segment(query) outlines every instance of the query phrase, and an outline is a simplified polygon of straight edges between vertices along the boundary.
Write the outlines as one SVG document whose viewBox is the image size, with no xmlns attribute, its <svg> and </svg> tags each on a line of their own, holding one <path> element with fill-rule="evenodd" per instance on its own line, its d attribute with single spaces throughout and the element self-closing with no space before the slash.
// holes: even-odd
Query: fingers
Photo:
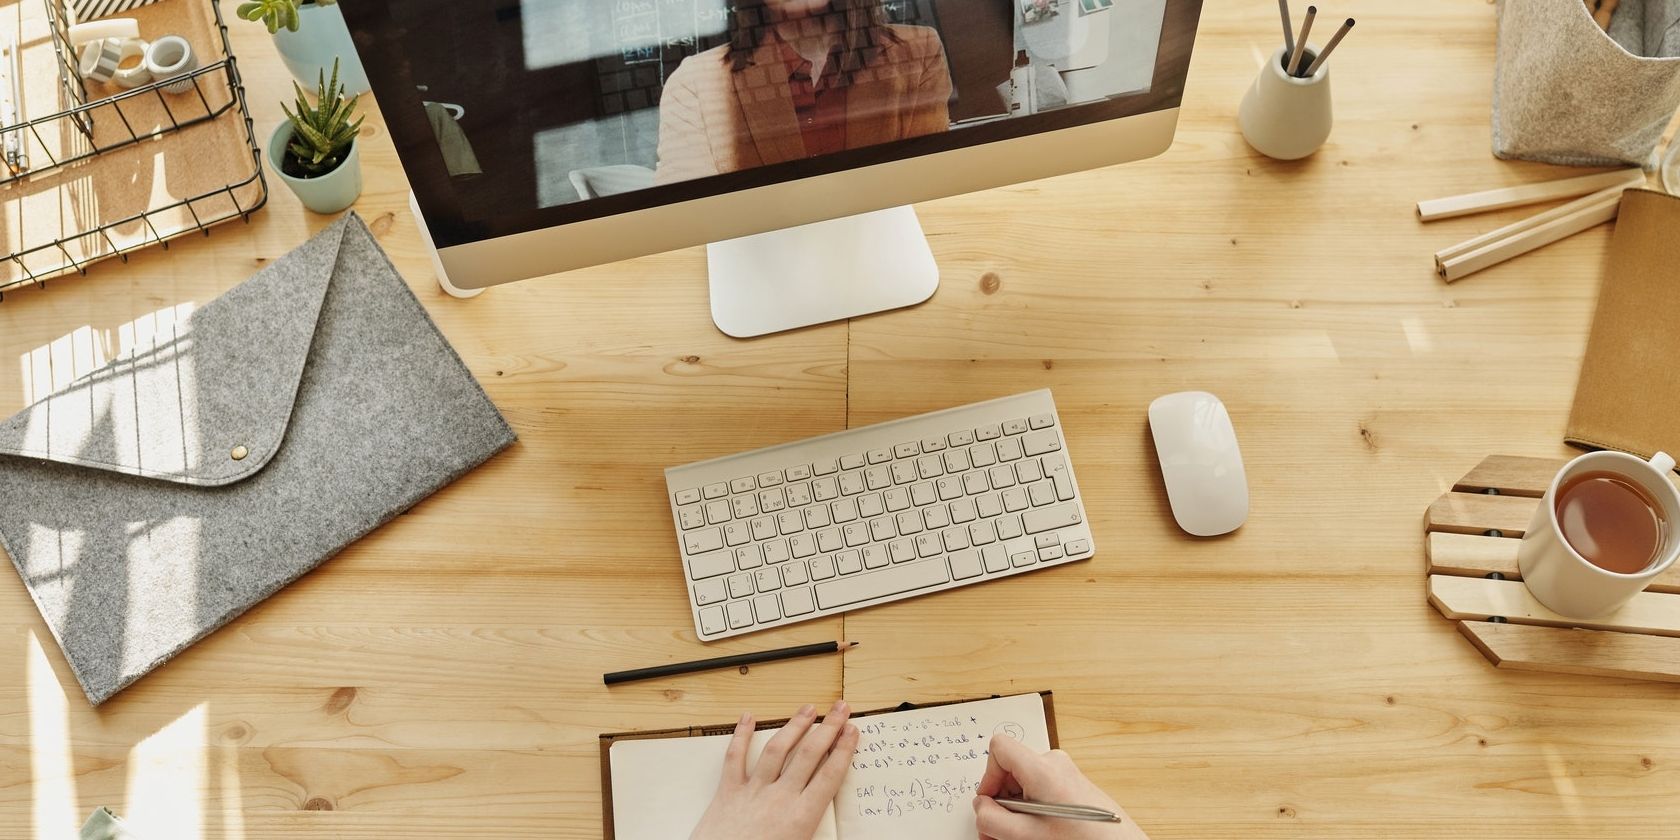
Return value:
<svg viewBox="0 0 1680 840">
<path fill-rule="evenodd" d="M 746 713 L 740 718 L 725 753 L 722 779 L 726 782 L 743 782 L 746 778 L 746 758 L 754 730 L 753 719 L 750 713 Z"/>
<path fill-rule="evenodd" d="M 1029 793 L 1036 788 L 1043 788 L 1051 779 L 1051 769 L 1049 756 L 1037 754 L 1019 741 L 1005 735 L 995 735 L 990 742 L 988 767 L 982 782 L 981 792 L 985 794 L 985 782 L 992 777 L 992 766 L 997 766 L 1002 772 L 999 777 L 1000 785 L 1003 776 L 1009 776 L 1018 781 L 1020 789 Z"/>
<path fill-rule="evenodd" d="M 814 719 L 814 706 L 807 704 L 799 710 L 765 746 L 752 773 L 753 778 L 765 783 L 775 782 L 782 773 L 788 754 L 804 736 Z"/>
<path fill-rule="evenodd" d="M 836 797 L 843 780 L 849 769 L 860 735 L 859 731 L 855 726 L 845 725 L 831 750 L 811 778 L 802 795 L 821 803 L 830 802 Z"/>
<path fill-rule="evenodd" d="M 836 701 L 827 714 L 822 724 L 809 729 L 791 753 L 782 771 L 781 780 L 799 790 L 803 790 L 809 782 L 819 763 L 827 757 L 840 733 L 844 730 L 850 709 L 844 701 Z"/>
<path fill-rule="evenodd" d="M 977 796 L 974 801 L 977 829 L 982 840 L 1028 840 L 1042 835 L 1041 825 L 1035 817 L 1011 812 L 998 805 L 990 796 Z"/>
</svg>

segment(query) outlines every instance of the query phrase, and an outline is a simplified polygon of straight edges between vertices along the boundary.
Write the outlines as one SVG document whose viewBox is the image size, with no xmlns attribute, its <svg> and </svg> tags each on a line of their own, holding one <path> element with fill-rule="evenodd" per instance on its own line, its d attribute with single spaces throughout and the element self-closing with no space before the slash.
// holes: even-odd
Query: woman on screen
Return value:
<svg viewBox="0 0 1680 840">
<path fill-rule="evenodd" d="M 931 28 L 888 24 L 880 0 L 737 0 L 729 17 L 730 43 L 686 58 L 666 82 L 661 99 L 656 183 L 664 184 L 947 131 L 952 84 L 939 35 Z"/>
</svg>

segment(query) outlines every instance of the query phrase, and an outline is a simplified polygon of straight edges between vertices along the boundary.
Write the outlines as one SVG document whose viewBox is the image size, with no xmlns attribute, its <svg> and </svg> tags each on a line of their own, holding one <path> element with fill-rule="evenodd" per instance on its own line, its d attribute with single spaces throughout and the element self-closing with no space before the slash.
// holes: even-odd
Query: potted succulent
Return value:
<svg viewBox="0 0 1680 840">
<path fill-rule="evenodd" d="M 343 83 L 353 97 L 370 90 L 370 86 L 337 0 L 248 0 L 237 7 L 236 14 L 243 19 L 262 22 L 271 34 L 285 64 L 299 83 L 312 82 L 336 60 L 343 59 Z"/>
<path fill-rule="evenodd" d="M 268 156 L 271 167 L 309 210 L 324 214 L 336 213 L 350 206 L 361 194 L 362 180 L 357 139 L 364 118 L 355 116 L 356 100 L 346 94 L 338 79 L 339 66 L 335 61 L 331 81 L 323 74 L 319 78 L 316 103 L 312 106 L 300 85 L 294 84 L 296 95 L 295 110 L 281 105 L 288 119 L 277 126 L 268 143 Z"/>
</svg>

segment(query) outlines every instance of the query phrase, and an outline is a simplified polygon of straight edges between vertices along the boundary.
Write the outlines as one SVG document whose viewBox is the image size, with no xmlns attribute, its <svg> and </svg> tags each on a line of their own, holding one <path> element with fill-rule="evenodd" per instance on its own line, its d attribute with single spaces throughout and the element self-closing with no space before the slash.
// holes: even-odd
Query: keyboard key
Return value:
<svg viewBox="0 0 1680 840">
<path fill-rule="evenodd" d="M 1015 466 L 1016 473 L 1020 484 L 1024 485 L 1040 480 L 1044 477 L 1040 468 L 1039 462 L 1035 459 L 1019 461 Z"/>
<path fill-rule="evenodd" d="M 731 483 L 731 492 L 737 494 L 749 493 L 756 489 L 756 484 L 753 478 L 749 476 L 734 479 Z"/>
<path fill-rule="evenodd" d="M 748 494 L 734 497 L 730 500 L 735 519 L 747 519 L 760 514 L 756 495 Z"/>
<path fill-rule="evenodd" d="M 803 518 L 797 511 L 789 510 L 783 510 L 777 517 L 780 534 L 787 535 L 797 533 L 804 530 Z"/>
<path fill-rule="evenodd" d="M 891 471 L 894 484 L 899 485 L 909 484 L 917 480 L 919 476 L 915 465 L 909 461 L 896 461 L 891 466 Z"/>
<path fill-rule="evenodd" d="M 997 538 L 995 534 L 995 530 L 991 523 L 983 522 L 976 522 L 969 525 L 970 543 L 975 546 L 982 546 L 995 542 Z"/>
<path fill-rule="evenodd" d="M 731 629 L 740 629 L 751 625 L 754 621 L 749 604 L 743 601 L 735 601 L 728 604 L 726 609 L 729 623 Z"/>
<path fill-rule="evenodd" d="M 1066 544 L 1065 548 L 1067 556 L 1073 557 L 1089 553 L 1091 550 L 1090 544 L 1088 540 L 1081 539 L 1072 541 Z"/>
<path fill-rule="evenodd" d="M 840 457 L 839 462 L 840 469 L 845 470 L 856 470 L 865 467 L 865 460 L 861 455 L 853 454 L 848 454 Z"/>
<path fill-rule="evenodd" d="M 861 553 L 857 551 L 845 551 L 834 555 L 837 568 L 840 574 L 845 575 L 853 574 L 862 571 Z"/>
<path fill-rule="evenodd" d="M 939 457 L 930 455 L 919 458 L 916 462 L 918 473 L 921 478 L 928 479 L 934 478 L 944 474 L 943 460 Z"/>
<path fill-rule="evenodd" d="M 1064 554 L 1062 547 L 1059 545 L 1038 549 L 1039 559 L 1043 562 L 1047 562 L 1063 558 Z"/>
<path fill-rule="evenodd" d="M 897 444 L 894 448 L 894 453 L 896 457 L 901 459 L 908 458 L 912 458 L 919 454 L 918 444 L 912 441 Z"/>
<path fill-rule="evenodd" d="M 695 603 L 702 606 L 721 602 L 726 600 L 728 594 L 726 582 L 721 578 L 714 578 L 706 580 L 701 580 L 694 585 Z"/>
<path fill-rule="evenodd" d="M 856 502 L 851 499 L 843 499 L 831 503 L 832 521 L 836 523 L 847 523 L 858 519 L 859 513 Z"/>
<path fill-rule="evenodd" d="M 702 505 L 696 504 L 678 508 L 678 518 L 680 527 L 684 530 L 689 530 L 707 525 Z"/>
<path fill-rule="evenodd" d="M 1029 424 L 1031 429 L 1036 430 L 1049 428 L 1055 423 L 1053 415 L 1047 414 L 1042 414 L 1029 417 Z"/>
<path fill-rule="evenodd" d="M 993 489 L 1001 490 L 1005 488 L 1013 487 L 1016 482 L 1014 470 L 1005 464 L 988 469 L 988 475 Z"/>
<path fill-rule="evenodd" d="M 910 498 L 907 489 L 896 487 L 888 490 L 883 494 L 883 498 L 887 512 L 894 512 L 906 510 L 910 507 Z"/>
<path fill-rule="evenodd" d="M 785 470 L 786 479 L 790 482 L 805 481 L 812 477 L 811 467 L 807 465 L 799 465 L 790 467 Z"/>
<path fill-rule="evenodd" d="M 826 460 L 819 460 L 814 463 L 812 469 L 815 476 L 825 476 L 834 474 L 838 469 L 838 465 L 836 461 L 832 459 Z"/>
<path fill-rule="evenodd" d="M 696 581 L 736 571 L 733 552 L 725 550 L 719 550 L 688 557 L 689 578 Z"/>
<path fill-rule="evenodd" d="M 944 548 L 938 533 L 930 532 L 919 535 L 915 538 L 918 557 L 931 557 L 943 552 Z"/>
<path fill-rule="evenodd" d="M 883 464 L 892 460 L 892 453 L 889 449 L 883 448 L 869 450 L 867 454 L 868 463 L 872 465 Z"/>
<path fill-rule="evenodd" d="M 879 494 L 872 493 L 858 498 L 857 504 L 860 515 L 867 518 L 879 516 L 887 511 Z"/>
<path fill-rule="evenodd" d="M 1029 456 L 1035 456 L 1060 450 L 1061 444 L 1059 433 L 1052 429 L 1048 429 L 1043 431 L 1031 433 L 1021 439 L 1024 452 Z"/>
<path fill-rule="evenodd" d="M 819 556 L 809 561 L 811 577 L 816 580 L 822 580 L 834 577 L 836 573 L 834 556 Z"/>
<path fill-rule="evenodd" d="M 977 469 L 991 466 L 997 463 L 996 448 L 990 444 L 979 444 L 967 450 L 973 467 Z"/>
<path fill-rule="evenodd" d="M 818 505 L 803 510 L 806 527 L 814 529 L 822 528 L 831 524 L 831 519 L 829 508 L 823 505 Z"/>
<path fill-rule="evenodd" d="M 839 487 L 842 495 L 851 496 L 864 492 L 865 486 L 861 473 L 857 472 L 847 472 L 839 475 Z"/>
<path fill-rule="evenodd" d="M 793 558 L 802 558 L 811 556 L 817 553 L 815 541 L 809 533 L 792 536 L 789 540 L 789 546 Z"/>
<path fill-rule="evenodd" d="M 931 453 L 941 451 L 945 449 L 946 445 L 943 439 L 939 438 L 929 438 L 921 441 L 921 448 L 923 453 Z"/>
<path fill-rule="evenodd" d="M 675 495 L 675 500 L 678 505 L 687 505 L 697 503 L 702 501 L 701 493 L 699 489 L 695 488 L 679 490 Z"/>
<path fill-rule="evenodd" d="M 1068 464 L 1064 455 L 1045 455 L 1041 460 L 1043 473 L 1053 481 L 1057 498 L 1061 501 L 1071 501 L 1074 497 L 1074 489 Z"/>
<path fill-rule="evenodd" d="M 764 623 L 779 620 L 781 616 L 779 599 L 774 595 L 762 595 L 753 600 L 753 607 L 759 623 Z"/>
<path fill-rule="evenodd" d="M 763 565 L 761 547 L 757 545 L 746 545 L 734 550 L 735 563 L 738 569 L 749 570 Z"/>
<path fill-rule="evenodd" d="M 1053 503 L 1056 499 L 1053 482 L 1047 480 L 1036 482 L 1028 487 L 1030 500 L 1033 506 L 1037 507 Z"/>
<path fill-rule="evenodd" d="M 974 495 L 986 492 L 990 488 L 987 479 L 987 474 L 982 472 L 971 472 L 963 476 L 964 489 L 967 494 Z"/>
<path fill-rule="evenodd" d="M 751 540 L 749 525 L 745 522 L 736 521 L 727 523 L 723 526 L 726 545 L 731 547 L 744 545 Z"/>
<path fill-rule="evenodd" d="M 738 574 L 730 576 L 727 580 L 730 598 L 742 598 L 752 595 L 754 591 L 751 574 Z"/>
<path fill-rule="evenodd" d="M 863 545 L 870 541 L 870 536 L 867 524 L 858 520 L 845 525 L 841 532 L 847 547 L 855 547 Z"/>
<path fill-rule="evenodd" d="M 986 572 L 993 573 L 1004 571 L 1010 568 L 1009 560 L 1002 545 L 992 544 L 984 547 L 980 550 Z"/>
<path fill-rule="evenodd" d="M 890 564 L 890 556 L 888 550 L 881 544 L 876 544 L 863 548 L 862 553 L 863 561 L 866 569 L 875 569 L 884 567 Z"/>
<path fill-rule="evenodd" d="M 782 593 L 783 611 L 789 617 L 801 615 L 812 612 L 816 607 L 810 587 L 802 587 L 797 589 L 791 589 Z"/>
<path fill-rule="evenodd" d="M 948 510 L 945 506 L 941 505 L 922 509 L 922 518 L 927 528 L 935 530 L 942 529 L 952 524 Z"/>
<path fill-rule="evenodd" d="M 949 473 L 966 471 L 972 467 L 966 450 L 948 450 L 945 454 L 943 460 L 945 471 Z"/>
<path fill-rule="evenodd" d="M 1036 553 L 1029 551 L 1014 553 L 1011 557 L 1012 565 L 1018 568 L 1032 565 L 1037 562 Z"/>
<path fill-rule="evenodd" d="M 974 432 L 967 430 L 963 430 L 951 433 L 947 436 L 947 440 L 950 445 L 954 447 L 965 447 L 975 442 L 975 436 Z"/>
<path fill-rule="evenodd" d="M 837 479 L 831 476 L 824 478 L 820 478 L 812 482 L 812 497 L 819 502 L 831 501 L 840 497 Z"/>
<path fill-rule="evenodd" d="M 751 520 L 750 525 L 754 541 L 764 541 L 772 538 L 779 534 L 775 518 L 770 516 L 761 516 Z"/>
<path fill-rule="evenodd" d="M 916 559 L 915 542 L 911 539 L 897 539 L 888 543 L 889 554 L 893 563 L 903 563 Z"/>
<path fill-rule="evenodd" d="M 1024 534 L 1019 516 L 1008 515 L 995 520 L 995 525 L 999 538 L 1003 540 L 1008 540 L 1020 537 Z"/>
<path fill-rule="evenodd" d="M 965 524 L 977 519 L 978 515 L 974 501 L 970 499 L 959 499 L 949 504 L 950 521 L 956 524 Z"/>
<path fill-rule="evenodd" d="M 1029 501 L 1026 492 L 1017 486 L 1003 491 L 1001 495 L 1006 512 L 1016 512 L 1024 510 L 1029 507 Z"/>
<path fill-rule="evenodd" d="M 1022 458 L 1022 448 L 1019 438 L 1005 438 L 998 441 L 995 445 L 999 462 L 1009 462 Z"/>
<path fill-rule="evenodd" d="M 892 485 L 891 471 L 886 466 L 871 466 L 864 471 L 865 484 L 869 490 L 879 490 Z"/>
<path fill-rule="evenodd" d="M 783 583 L 787 586 L 795 586 L 809 582 L 808 568 L 804 562 L 786 564 L 781 568 Z"/>
<path fill-rule="evenodd" d="M 763 593 L 775 591 L 781 587 L 781 577 L 776 568 L 762 568 L 754 571 L 754 580 L 758 592 Z"/>
<path fill-rule="evenodd" d="M 758 496 L 760 509 L 765 513 L 772 513 L 783 510 L 785 506 L 784 494 L 779 490 L 766 490 L 760 492 Z"/>
<path fill-rule="evenodd" d="M 915 535 L 923 530 L 922 512 L 912 511 L 906 511 L 898 514 L 895 518 L 898 533 L 903 536 Z"/>
<path fill-rule="evenodd" d="M 1029 428 L 1027 420 L 1018 418 L 1006 421 L 1002 424 L 1003 430 L 1006 435 L 1016 435 L 1028 432 Z"/>
<path fill-rule="evenodd" d="M 979 553 L 974 550 L 970 549 L 953 553 L 949 557 L 952 579 L 959 580 L 980 576 L 983 571 Z"/>
<path fill-rule="evenodd" d="M 937 496 L 934 486 L 931 482 L 923 482 L 914 485 L 910 488 L 912 504 L 918 507 L 925 507 L 937 501 Z"/>
<path fill-rule="evenodd" d="M 889 517 L 884 516 L 869 520 L 872 541 L 885 541 L 897 536 L 895 528 Z"/>
<path fill-rule="evenodd" d="M 966 528 L 959 527 L 947 529 L 941 533 L 944 546 L 947 551 L 954 551 L 969 548 L 970 544 L 968 537 L 968 532 Z"/>
<path fill-rule="evenodd" d="M 695 555 L 723 548 L 723 541 L 721 529 L 717 527 L 710 527 L 705 529 L 688 532 L 683 535 L 685 553 L 689 555 Z"/>
<path fill-rule="evenodd" d="M 979 427 L 976 431 L 976 438 L 980 441 L 987 441 L 994 440 L 1002 436 L 1001 424 L 989 424 Z"/>
<path fill-rule="evenodd" d="M 945 476 L 936 482 L 937 493 L 941 501 L 949 501 L 964 496 L 964 491 L 961 480 L 954 476 Z"/>
<path fill-rule="evenodd" d="M 728 484 L 721 482 L 706 485 L 703 490 L 704 498 L 709 500 L 721 498 L 728 495 Z"/>
<path fill-rule="evenodd" d="M 1080 524 L 1082 520 L 1077 503 L 1063 503 L 1054 506 L 1036 509 L 1025 513 L 1022 518 L 1022 525 L 1027 534 L 1034 534 L 1048 530 Z"/>
<path fill-rule="evenodd" d="M 785 562 L 792 557 L 786 540 L 777 539 L 763 544 L 762 549 L 765 562 L 773 565 Z"/>
<path fill-rule="evenodd" d="M 728 502 L 721 500 L 706 502 L 705 509 L 708 522 L 714 524 L 729 521 L 732 517 L 730 506 Z"/>
<path fill-rule="evenodd" d="M 1060 544 L 1060 539 L 1058 535 L 1054 533 L 1042 533 L 1034 536 L 1034 544 L 1036 548 L 1041 549 Z"/>
<path fill-rule="evenodd" d="M 949 582 L 950 578 L 946 564 L 941 559 L 890 567 L 866 574 L 820 583 L 815 586 L 816 601 L 824 609 L 832 609 L 877 598 L 904 593 Z"/>
<path fill-rule="evenodd" d="M 816 532 L 816 539 L 818 550 L 827 553 L 837 551 L 844 547 L 844 542 L 839 528 L 827 528 Z M 800 557 L 796 550 L 795 555 Z"/>
<path fill-rule="evenodd" d="M 999 496 L 995 494 L 986 494 L 976 497 L 975 502 L 979 515 L 987 518 L 998 516 L 1004 512 Z"/>
<path fill-rule="evenodd" d="M 713 606 L 699 610 L 701 634 L 711 635 L 723 632 L 727 629 L 724 606 Z"/>
<path fill-rule="evenodd" d="M 789 484 L 785 491 L 788 506 L 798 508 L 811 504 L 812 500 L 811 488 L 808 483 Z M 1036 462 L 1029 462 L 1034 464 L 1036 469 Z"/>
<path fill-rule="evenodd" d="M 761 474 L 757 477 L 759 486 L 763 488 L 768 488 L 781 485 L 783 481 L 781 472 L 767 472 Z"/>
</svg>

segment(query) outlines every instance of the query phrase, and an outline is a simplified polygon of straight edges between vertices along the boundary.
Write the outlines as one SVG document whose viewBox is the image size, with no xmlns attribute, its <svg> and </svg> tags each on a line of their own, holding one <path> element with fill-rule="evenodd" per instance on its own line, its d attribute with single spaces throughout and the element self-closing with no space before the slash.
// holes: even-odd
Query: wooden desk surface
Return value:
<svg viewBox="0 0 1680 840">
<path fill-rule="evenodd" d="M 1420 519 L 1427 504 L 1486 453 L 1568 455 L 1560 441 L 1610 233 L 1601 227 L 1448 288 L 1429 271 L 1432 251 L 1525 212 L 1418 225 L 1416 199 L 1555 176 L 1556 168 L 1495 161 L 1488 150 L 1495 6 L 1467 2 L 1349 3 L 1323 11 L 1362 19 L 1332 64 L 1338 115 L 1332 142 L 1308 161 L 1278 164 L 1249 151 L 1234 128 L 1236 105 L 1279 29 L 1271 3 L 1209 0 L 1175 147 L 1156 160 L 925 204 L 920 209 L 945 277 L 934 301 L 915 309 L 743 343 L 721 336 L 710 323 L 699 248 L 496 289 L 470 303 L 446 299 L 431 280 L 387 135 L 373 124 L 360 211 L 522 438 L 522 442 L 97 709 L 89 708 L 15 575 L 0 574 L 0 836 L 62 840 L 99 804 L 123 811 L 148 838 L 584 838 L 600 833 L 597 732 L 779 714 L 844 693 L 856 706 L 1054 688 L 1064 746 L 1157 838 L 1651 838 L 1680 824 L 1680 686 L 1497 671 L 1425 603 Z M 1102 553 L 1093 561 L 703 648 L 694 641 L 666 517 L 661 467 L 1047 385 L 1055 389 Z M 0 410 L 8 413 L 120 349 L 120 326 L 210 299 L 324 225 L 280 186 L 257 219 L 0 302 Z M 1222 394 L 1238 424 L 1254 496 L 1250 523 L 1231 538 L 1192 541 L 1172 526 L 1144 421 L 1150 398 L 1190 387 Z M 865 643 L 852 655 L 604 689 L 604 670 L 843 636 Z M 265 136 L 289 82 L 263 32 L 239 24 L 236 44 Z"/>
</svg>

